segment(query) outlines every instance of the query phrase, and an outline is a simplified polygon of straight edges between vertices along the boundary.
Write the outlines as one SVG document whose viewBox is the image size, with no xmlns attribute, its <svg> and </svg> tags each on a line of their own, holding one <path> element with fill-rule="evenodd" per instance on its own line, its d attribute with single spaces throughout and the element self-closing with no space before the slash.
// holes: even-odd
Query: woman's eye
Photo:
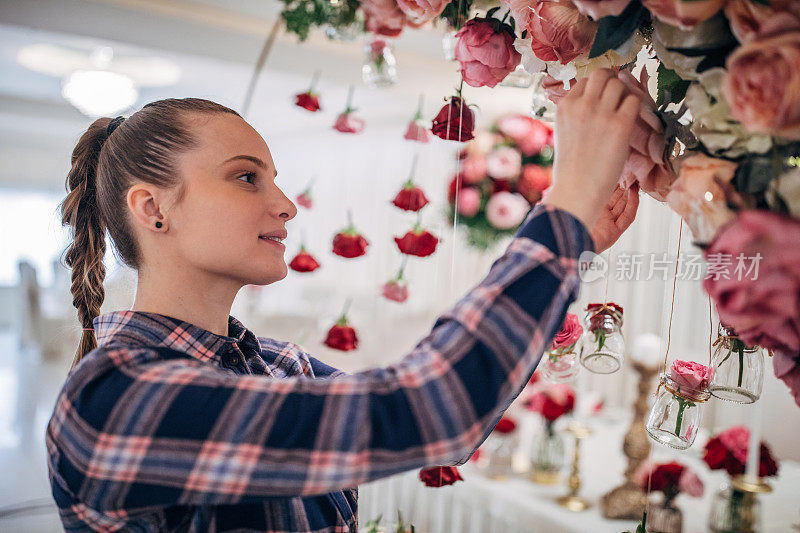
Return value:
<svg viewBox="0 0 800 533">
<path fill-rule="evenodd" d="M 236 179 L 242 180 L 240 179 L 245 178 L 243 181 L 245 181 L 249 183 L 253 183 L 255 181 L 256 177 L 256 173 L 252 172 L 249 172 L 242 174 Z"/>
</svg>

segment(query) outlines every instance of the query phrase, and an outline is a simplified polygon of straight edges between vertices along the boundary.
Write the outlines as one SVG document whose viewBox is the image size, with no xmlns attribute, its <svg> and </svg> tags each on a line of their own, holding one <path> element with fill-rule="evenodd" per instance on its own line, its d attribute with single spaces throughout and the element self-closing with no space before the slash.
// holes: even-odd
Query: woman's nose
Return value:
<svg viewBox="0 0 800 533">
<path fill-rule="evenodd" d="M 293 219 L 297 215 L 298 211 L 296 206 L 283 192 L 279 187 L 276 187 L 276 191 L 279 196 L 279 199 L 273 208 L 278 213 L 278 217 L 286 221 Z"/>
</svg>

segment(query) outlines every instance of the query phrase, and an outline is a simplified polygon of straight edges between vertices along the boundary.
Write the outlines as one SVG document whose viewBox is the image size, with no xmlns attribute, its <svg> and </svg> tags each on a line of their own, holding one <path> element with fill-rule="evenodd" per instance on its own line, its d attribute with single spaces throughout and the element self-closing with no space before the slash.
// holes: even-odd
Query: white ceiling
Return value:
<svg viewBox="0 0 800 533">
<path fill-rule="evenodd" d="M 240 110 L 253 66 L 282 4 L 276 0 L 1 0 L 0 5 L 0 186 L 61 190 L 74 143 L 90 122 L 61 98 L 60 79 L 29 71 L 15 62 L 16 53 L 22 46 L 44 42 L 88 50 L 100 44 L 111 45 L 117 55 L 152 55 L 169 59 L 181 66 L 182 78 L 175 87 L 142 90 L 135 109 L 147 102 L 166 97 L 204 96 Z M 370 126 L 401 129 L 413 114 L 420 91 L 426 93 L 425 115 L 432 119 L 444 97 L 452 93 L 459 80 L 455 64 L 444 61 L 441 45 L 442 29 L 409 30 L 395 42 L 400 82 L 390 89 L 370 90 L 360 83 L 364 41 L 345 43 L 330 41 L 318 31 L 302 44 L 293 35 L 280 34 L 260 77 L 248 118 L 267 140 L 278 138 L 283 142 L 308 139 L 324 118 L 300 111 L 291 104 L 292 94 L 306 89 L 314 70 L 322 69 L 320 85 L 324 112 L 330 122 L 343 107 L 348 84 L 356 84 L 355 104 Z M 479 105 L 478 120 L 485 123 L 496 114 L 511 111 L 528 112 L 530 90 L 500 87 L 494 89 L 465 87 L 464 94 L 468 101 Z M 361 142 L 368 142 L 366 131 Z"/>
</svg>

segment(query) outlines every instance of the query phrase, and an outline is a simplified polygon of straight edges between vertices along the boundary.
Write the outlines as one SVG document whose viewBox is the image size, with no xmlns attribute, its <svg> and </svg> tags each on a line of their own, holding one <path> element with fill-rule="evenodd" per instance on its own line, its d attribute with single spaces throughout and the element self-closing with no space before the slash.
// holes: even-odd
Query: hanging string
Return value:
<svg viewBox="0 0 800 533">
<path fill-rule="evenodd" d="M 709 322 L 710 326 L 709 341 L 709 368 L 712 364 L 712 346 L 716 344 L 713 340 L 713 333 L 714 329 L 713 326 L 712 307 L 710 295 L 708 295 Z"/>
<path fill-rule="evenodd" d="M 257 81 L 269 55 L 281 27 L 282 21 L 282 17 L 277 17 L 270 31 L 255 65 L 245 96 L 242 108 L 242 116 L 246 118 L 253 98 L 255 88 Z"/>
<path fill-rule="evenodd" d="M 667 372 L 668 364 L 668 357 L 671 340 L 671 329 L 673 317 L 675 296 L 680 252 L 682 236 L 683 219 L 681 217 L 680 221 L 676 259 L 675 266 L 676 264 L 673 280 L 670 310 L 667 333 L 667 342 L 664 359 L 662 375 Z M 663 383 L 663 379 L 660 379 L 656 392 L 658 394 Z"/>
</svg>

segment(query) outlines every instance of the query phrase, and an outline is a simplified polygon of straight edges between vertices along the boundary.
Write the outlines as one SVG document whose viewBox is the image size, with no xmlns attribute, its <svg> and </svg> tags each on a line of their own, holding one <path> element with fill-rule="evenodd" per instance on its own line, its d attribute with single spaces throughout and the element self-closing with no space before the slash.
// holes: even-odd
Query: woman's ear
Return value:
<svg viewBox="0 0 800 533">
<path fill-rule="evenodd" d="M 166 230 L 166 221 L 161 211 L 161 203 L 162 191 L 157 187 L 151 184 L 145 183 L 139 183 L 134 185 L 128 190 L 127 197 L 127 202 L 128 206 L 131 211 L 134 224 L 143 229 L 154 231 L 162 231 Z"/>
</svg>

